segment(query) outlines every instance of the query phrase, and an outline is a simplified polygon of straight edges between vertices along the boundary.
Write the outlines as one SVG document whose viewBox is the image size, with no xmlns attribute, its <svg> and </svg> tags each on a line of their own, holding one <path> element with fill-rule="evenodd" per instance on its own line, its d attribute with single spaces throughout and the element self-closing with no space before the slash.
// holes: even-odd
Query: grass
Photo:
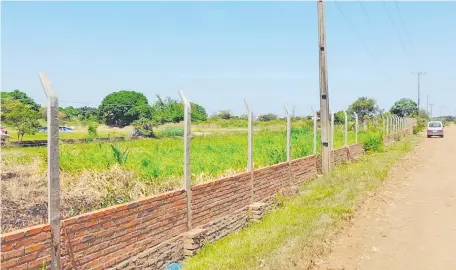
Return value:
<svg viewBox="0 0 456 270">
<path fill-rule="evenodd" d="M 80 173 L 85 170 L 101 171 L 106 170 L 117 164 L 128 170 L 132 170 L 140 179 L 152 181 L 159 181 L 182 176 L 183 168 L 183 138 L 162 138 L 120 142 L 115 144 L 115 148 L 109 143 L 61 144 L 59 148 L 60 152 L 60 168 L 67 173 Z M 191 148 L 192 158 L 192 172 L 194 176 L 203 175 L 210 177 L 215 177 L 229 170 L 241 170 L 245 168 L 247 163 L 247 138 L 246 133 L 238 132 L 227 134 L 215 134 L 208 136 L 195 136 L 192 140 Z M 260 167 L 275 164 L 286 160 L 286 137 L 283 131 L 265 131 L 256 132 L 254 139 L 254 159 L 256 167 Z M 18 164 L 25 165 L 38 161 L 43 169 L 46 167 L 47 151 L 45 147 L 36 147 L 32 148 L 6 148 L 2 150 L 6 153 L 16 153 L 12 155 L 6 154 L 2 160 L 7 164 Z M 298 158 L 312 154 L 313 149 L 312 136 L 312 130 L 296 128 L 292 130 L 292 158 Z M 335 147 L 343 146 L 343 132 L 336 132 Z M 128 151 L 128 155 L 119 163 L 118 151 Z M 166 132 L 173 134 L 180 131 L 167 129 Z"/>
<path fill-rule="evenodd" d="M 184 269 L 255 269 L 263 267 L 267 269 L 297 269 L 305 269 L 312 265 L 312 259 L 326 249 L 325 241 L 331 234 L 340 229 L 353 214 L 356 209 L 368 193 L 373 191 L 386 180 L 390 169 L 399 159 L 411 150 L 417 139 L 409 141 L 401 141 L 387 148 L 384 152 L 367 154 L 359 162 L 335 168 L 331 173 L 310 182 L 302 186 L 301 195 L 293 199 L 280 199 L 283 207 L 274 210 L 267 214 L 261 222 L 206 246 L 196 256 L 184 261 Z"/>
</svg>

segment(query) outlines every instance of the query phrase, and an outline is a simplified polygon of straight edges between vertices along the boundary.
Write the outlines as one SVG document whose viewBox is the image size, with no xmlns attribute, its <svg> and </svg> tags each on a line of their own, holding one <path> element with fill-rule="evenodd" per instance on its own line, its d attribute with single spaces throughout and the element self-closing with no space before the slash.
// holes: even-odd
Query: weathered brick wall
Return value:
<svg viewBox="0 0 456 270">
<path fill-rule="evenodd" d="M 200 226 L 220 217 L 236 211 L 250 205 L 251 181 L 251 174 L 247 172 L 198 185 L 192 186 L 192 217 L 193 227 Z"/>
<path fill-rule="evenodd" d="M 361 144 L 355 144 L 347 146 L 349 148 L 344 147 L 331 151 L 331 162 L 333 166 L 339 165 L 348 162 L 350 159 L 350 153 L 352 158 L 357 158 L 358 156 L 363 154 L 364 152 L 363 148 Z M 316 166 L 317 172 L 321 174 L 322 172 L 322 165 L 320 153 L 316 159 Z"/>
<path fill-rule="evenodd" d="M 291 166 L 287 163 L 281 163 L 271 166 L 263 168 L 258 169 L 254 171 L 254 201 L 260 201 L 277 193 L 287 182 L 290 183 L 292 175 L 291 174 Z"/>
<path fill-rule="evenodd" d="M 140 252 L 136 255 L 131 256 L 128 260 L 123 261 L 123 262 L 112 267 L 109 269 L 116 270 L 128 270 L 151 269 L 164 269 L 167 263 L 180 261 L 184 256 L 184 239 L 182 235 L 167 240 L 152 248 L 146 249 Z"/>
<path fill-rule="evenodd" d="M 31 269 L 40 268 L 44 262 L 50 262 L 50 257 L 51 235 L 50 233 L 51 227 L 48 225 L 40 225 L 5 234 L 1 236 L 1 269 Z"/>
<path fill-rule="evenodd" d="M 340 149 L 336 149 L 331 152 L 331 164 L 334 166 L 342 164 L 349 161 L 348 153 L 348 149 L 346 148 L 338 148 Z"/>
<path fill-rule="evenodd" d="M 317 160 L 315 156 L 307 156 L 309 157 L 305 157 L 294 160 L 291 162 L 292 168 L 293 180 L 295 185 L 298 185 L 309 179 L 314 178 L 317 174 L 317 165 L 316 167 Z"/>
<path fill-rule="evenodd" d="M 364 154 L 364 150 L 362 145 L 360 144 L 354 144 L 349 146 L 351 156 L 354 158 L 358 158 L 358 157 L 363 155 Z"/>
<path fill-rule="evenodd" d="M 153 247 L 186 231 L 186 196 L 184 190 L 177 190 L 134 202 L 103 209 L 64 220 L 61 224 L 62 269 L 69 269 L 76 268 L 95 269 L 108 268 L 138 254 L 146 249 Z M 41 266 L 43 260 L 49 260 L 50 228 L 47 224 L 2 235 L 2 269 L 31 269 Z"/>
<path fill-rule="evenodd" d="M 103 209 L 65 220 L 62 227 L 64 234 L 63 241 L 67 248 L 64 256 L 63 265 L 66 270 L 73 266 L 92 269 L 109 267 L 120 263 L 127 259 L 136 255 L 148 248 L 153 247 L 186 231 L 186 196 L 184 190 L 177 190 L 134 202 Z"/>
</svg>

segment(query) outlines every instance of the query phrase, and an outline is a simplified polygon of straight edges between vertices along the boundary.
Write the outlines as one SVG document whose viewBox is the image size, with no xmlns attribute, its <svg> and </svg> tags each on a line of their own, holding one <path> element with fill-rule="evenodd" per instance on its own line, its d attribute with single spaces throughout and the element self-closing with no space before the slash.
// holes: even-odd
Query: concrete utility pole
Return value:
<svg viewBox="0 0 456 270">
<path fill-rule="evenodd" d="M 430 96 L 426 95 L 426 112 L 429 117 L 429 97 Z"/>
<path fill-rule="evenodd" d="M 327 71 L 326 67 L 327 63 L 326 56 L 326 40 L 325 17 L 324 5 L 323 0 L 318 0 L 317 4 L 318 16 L 318 24 L 319 46 L 319 64 L 320 98 L 320 116 L 321 122 L 322 164 L 322 170 L 324 174 L 330 171 L 330 159 L 331 151 L 329 143 L 329 97 L 327 81 Z"/>
<path fill-rule="evenodd" d="M 433 109 L 433 104 L 429 104 L 430 108 L 430 115 L 429 116 L 431 120 L 432 118 L 433 112 L 432 107 Z"/>
<path fill-rule="evenodd" d="M 412 72 L 412 74 L 416 74 L 417 76 L 417 86 L 418 96 L 417 100 L 418 110 L 418 116 L 420 116 L 420 81 L 421 75 L 425 75 L 427 73 L 425 72 Z"/>
</svg>

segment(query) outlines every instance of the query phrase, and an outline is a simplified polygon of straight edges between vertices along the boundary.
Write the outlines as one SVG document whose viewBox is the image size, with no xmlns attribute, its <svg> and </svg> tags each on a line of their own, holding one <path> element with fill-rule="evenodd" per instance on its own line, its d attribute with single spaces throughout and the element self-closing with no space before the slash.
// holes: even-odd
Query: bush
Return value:
<svg viewBox="0 0 456 270">
<path fill-rule="evenodd" d="M 417 122 L 413 127 L 413 134 L 417 134 L 421 132 L 425 129 L 427 121 L 427 120 L 423 118 L 419 118 L 418 120 L 417 118 Z"/>
<path fill-rule="evenodd" d="M 153 129 L 157 126 L 157 122 L 153 120 L 146 118 L 142 117 L 139 119 L 134 121 L 133 124 L 133 125 L 137 132 L 138 131 L 141 136 L 147 137 L 151 137 L 151 138 L 155 137 L 154 131 Z"/>
<path fill-rule="evenodd" d="M 161 138 L 164 137 L 184 136 L 184 129 L 181 127 L 165 127 L 167 128 L 160 129 L 157 133 L 157 137 Z"/>
<path fill-rule="evenodd" d="M 90 138 L 92 138 L 97 136 L 97 125 L 93 124 L 90 124 L 88 127 L 88 134 Z"/>
<path fill-rule="evenodd" d="M 372 152 L 379 152 L 383 150 L 384 143 L 382 135 L 377 133 L 378 134 L 372 134 L 367 136 L 362 142 L 363 147 L 365 151 Z"/>
</svg>

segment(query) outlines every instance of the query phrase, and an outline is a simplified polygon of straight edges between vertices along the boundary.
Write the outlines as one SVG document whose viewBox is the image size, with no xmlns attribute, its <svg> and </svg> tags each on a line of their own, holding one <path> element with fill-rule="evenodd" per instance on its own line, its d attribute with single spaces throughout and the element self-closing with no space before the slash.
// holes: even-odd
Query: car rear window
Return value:
<svg viewBox="0 0 456 270">
<path fill-rule="evenodd" d="M 438 127 L 442 127 L 442 124 L 438 122 L 432 122 L 427 126 L 434 128 Z"/>
</svg>

